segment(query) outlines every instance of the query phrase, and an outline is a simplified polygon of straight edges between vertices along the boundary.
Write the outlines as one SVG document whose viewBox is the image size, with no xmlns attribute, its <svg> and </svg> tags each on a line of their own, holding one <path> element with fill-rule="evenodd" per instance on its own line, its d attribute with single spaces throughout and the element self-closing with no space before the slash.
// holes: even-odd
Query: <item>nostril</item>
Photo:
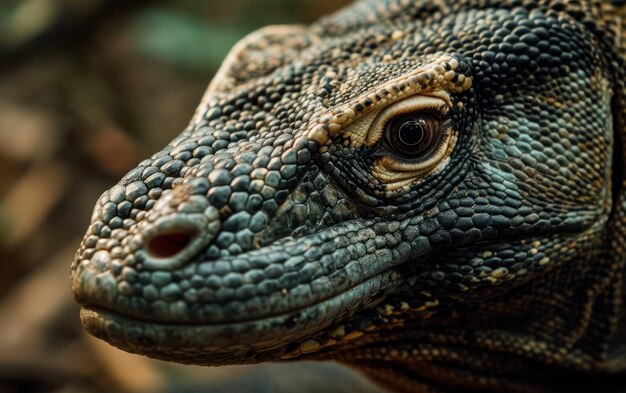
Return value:
<svg viewBox="0 0 626 393">
<path fill-rule="evenodd" d="M 221 228 L 221 223 L 219 219 L 219 212 L 214 206 L 207 206 L 206 198 L 195 198 L 187 197 L 188 202 L 183 204 L 179 199 L 174 201 L 170 198 L 160 199 L 158 203 L 147 217 L 135 227 L 131 228 L 135 233 L 128 246 L 136 249 L 138 259 L 146 270 L 173 270 L 183 266 L 197 256 L 203 248 L 209 245 Z M 202 206 L 195 206 L 190 203 L 194 202 Z M 177 211 L 170 211 L 175 207 Z M 176 194 L 167 194 L 171 197 Z"/>
<path fill-rule="evenodd" d="M 147 251 L 154 258 L 169 258 L 174 256 L 184 250 L 191 241 L 195 233 L 191 232 L 184 232 L 176 232 L 157 235 L 148 242 Z"/>
</svg>

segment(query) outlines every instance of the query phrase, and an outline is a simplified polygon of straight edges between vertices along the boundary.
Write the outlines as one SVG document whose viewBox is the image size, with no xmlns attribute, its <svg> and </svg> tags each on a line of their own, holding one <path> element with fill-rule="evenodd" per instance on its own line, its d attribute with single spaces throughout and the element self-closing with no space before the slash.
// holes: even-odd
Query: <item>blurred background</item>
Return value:
<svg viewBox="0 0 626 393">
<path fill-rule="evenodd" d="M 210 368 L 176 366 L 124 353 L 83 334 L 69 288 L 69 266 L 88 223 L 96 198 L 142 159 L 161 148 L 185 127 L 211 78 L 232 45 L 247 33 L 269 23 L 306 23 L 347 4 L 350 0 L 240 0 L 218 1 L 186 0 L 175 1 L 103 0 L 0 0 L 0 392 L 318 392 L 379 392 L 357 374 L 330 363 L 308 363 Z"/>
</svg>

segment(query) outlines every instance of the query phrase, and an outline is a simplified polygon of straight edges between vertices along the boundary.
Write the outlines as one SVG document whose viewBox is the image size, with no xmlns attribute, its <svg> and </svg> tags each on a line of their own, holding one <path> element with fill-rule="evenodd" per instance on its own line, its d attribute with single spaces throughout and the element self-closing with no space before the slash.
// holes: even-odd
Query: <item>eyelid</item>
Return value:
<svg viewBox="0 0 626 393">
<path fill-rule="evenodd" d="M 449 111 L 451 104 L 448 94 L 439 90 L 438 92 L 433 92 L 429 95 L 416 95 L 393 104 L 389 106 L 379 113 L 371 125 L 366 138 L 366 145 L 371 146 L 378 142 L 382 137 L 385 131 L 385 126 L 390 119 L 403 114 L 419 111 L 432 111 L 444 115 Z"/>
</svg>

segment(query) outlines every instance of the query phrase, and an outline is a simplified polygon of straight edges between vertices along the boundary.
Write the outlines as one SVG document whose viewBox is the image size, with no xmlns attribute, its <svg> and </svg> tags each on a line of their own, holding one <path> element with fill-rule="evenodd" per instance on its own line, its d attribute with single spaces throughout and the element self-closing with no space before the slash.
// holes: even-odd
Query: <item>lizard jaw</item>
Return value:
<svg viewBox="0 0 626 393">
<path fill-rule="evenodd" d="M 201 365 L 214 366 L 229 364 L 247 364 L 281 359 L 293 351 L 293 346 L 322 331 L 353 316 L 363 309 L 376 305 L 377 301 L 362 305 L 361 299 L 376 296 L 381 301 L 384 297 L 378 294 L 377 288 L 385 288 L 384 292 L 387 293 L 398 286 L 401 279 L 397 271 L 388 270 L 347 290 L 314 304 L 282 314 L 244 321 L 214 324 L 203 324 L 195 323 L 185 324 L 148 321 L 125 315 L 100 306 L 82 305 L 80 315 L 81 322 L 88 332 L 114 346 L 129 352 L 145 355 L 162 360 Z"/>
</svg>

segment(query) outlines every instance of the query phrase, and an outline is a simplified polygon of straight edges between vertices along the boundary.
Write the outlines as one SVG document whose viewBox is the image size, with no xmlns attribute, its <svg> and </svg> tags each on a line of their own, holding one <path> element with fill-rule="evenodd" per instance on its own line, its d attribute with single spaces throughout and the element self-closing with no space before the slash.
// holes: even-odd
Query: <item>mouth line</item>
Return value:
<svg viewBox="0 0 626 393">
<path fill-rule="evenodd" d="M 127 316 L 100 306 L 82 305 L 80 313 L 81 322 L 89 333 L 108 342 L 112 345 L 127 351 L 146 355 L 164 360 L 173 360 L 189 363 L 189 359 L 176 355 L 181 351 L 192 354 L 199 364 L 212 365 L 225 364 L 217 359 L 224 357 L 230 358 L 234 355 L 248 353 L 253 350 L 262 352 L 266 354 L 284 351 L 289 343 L 300 341 L 339 322 L 350 318 L 382 299 L 399 286 L 402 280 L 392 269 L 388 270 L 324 300 L 284 313 L 245 320 L 213 324 L 156 322 Z M 354 299 L 368 299 L 365 303 Z"/>
<path fill-rule="evenodd" d="M 305 312 L 309 309 L 313 309 L 325 303 L 341 297 L 358 288 L 366 285 L 372 280 L 387 275 L 391 276 L 393 270 L 404 264 L 393 265 L 386 269 L 370 276 L 347 287 L 341 291 L 316 301 L 307 303 L 288 311 L 271 314 L 262 315 L 245 319 L 229 320 L 221 321 L 218 323 L 207 323 L 207 321 L 190 321 L 184 322 L 152 319 L 121 312 L 108 307 L 97 304 L 81 303 L 81 309 L 88 310 L 96 314 L 108 315 L 114 318 L 121 318 L 126 320 L 133 321 L 156 326 L 178 326 L 201 327 L 227 327 L 233 325 L 257 322 L 278 318 L 297 319 L 299 314 Z M 377 295 L 375 292 L 370 295 Z M 287 293 L 284 298 L 287 298 Z M 392 280 L 396 282 L 399 280 Z"/>
</svg>

